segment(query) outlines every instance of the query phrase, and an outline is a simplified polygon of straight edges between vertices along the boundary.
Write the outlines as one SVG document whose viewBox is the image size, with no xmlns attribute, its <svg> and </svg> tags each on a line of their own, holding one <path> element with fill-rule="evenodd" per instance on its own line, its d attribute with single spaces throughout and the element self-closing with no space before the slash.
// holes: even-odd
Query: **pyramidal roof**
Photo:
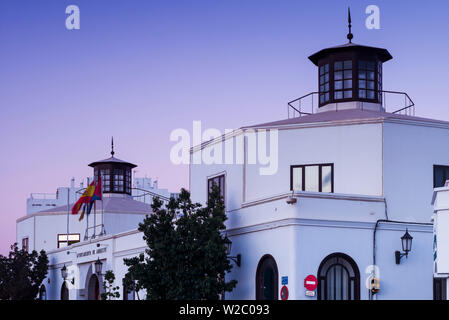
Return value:
<svg viewBox="0 0 449 320">
<path fill-rule="evenodd" d="M 431 123 L 438 124 L 449 125 L 448 121 L 437 120 L 433 119 L 412 116 L 385 112 L 359 109 L 349 109 L 347 110 L 335 111 L 335 110 L 320 112 L 314 114 L 282 120 L 247 126 L 246 126 L 241 129 L 252 128 L 264 128 L 278 126 L 283 126 L 318 123 L 336 123 L 351 120 L 358 120 L 362 121 L 367 120 L 389 120 L 387 119 L 406 120 Z"/>
<path fill-rule="evenodd" d="M 150 205 L 133 199 L 129 197 L 104 197 L 103 204 L 103 211 L 106 213 L 134 214 L 151 214 L 152 210 Z M 46 210 L 37 212 L 36 214 L 44 215 L 49 214 L 67 213 L 67 205 L 56 207 Z M 99 205 L 97 202 L 97 213 L 101 212 L 101 202 Z M 74 204 L 69 204 L 69 210 L 70 212 Z"/>
</svg>

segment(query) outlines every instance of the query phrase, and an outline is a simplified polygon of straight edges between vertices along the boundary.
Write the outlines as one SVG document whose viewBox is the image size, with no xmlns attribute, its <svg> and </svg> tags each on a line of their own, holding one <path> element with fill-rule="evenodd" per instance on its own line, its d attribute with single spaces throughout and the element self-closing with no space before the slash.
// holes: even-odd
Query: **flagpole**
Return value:
<svg viewBox="0 0 449 320">
<path fill-rule="evenodd" d="M 93 236 L 91 237 L 95 238 L 96 234 L 96 200 L 94 200 L 94 221 Z"/>
<path fill-rule="evenodd" d="M 102 226 L 101 229 L 101 233 L 99 233 L 103 236 L 105 235 L 104 220 L 104 216 L 103 193 L 104 175 L 101 175 L 101 222 Z"/>
<path fill-rule="evenodd" d="M 70 203 L 69 199 L 70 195 L 70 188 L 66 189 L 68 190 L 67 197 L 67 240 L 66 238 L 67 242 L 67 248 L 69 245 L 69 217 Z"/>
<path fill-rule="evenodd" d="M 86 215 L 87 226 L 86 231 L 86 240 L 90 239 L 89 238 L 88 235 L 89 225 L 89 221 L 88 208 L 88 204 L 87 202 L 84 206 L 84 208 Z M 87 178 L 87 188 L 89 188 L 89 178 Z"/>
</svg>

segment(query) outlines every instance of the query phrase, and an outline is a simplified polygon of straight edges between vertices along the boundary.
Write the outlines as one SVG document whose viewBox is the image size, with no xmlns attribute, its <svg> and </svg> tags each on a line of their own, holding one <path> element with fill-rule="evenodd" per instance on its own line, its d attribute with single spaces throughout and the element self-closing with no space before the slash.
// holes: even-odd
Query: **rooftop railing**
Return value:
<svg viewBox="0 0 449 320">
<path fill-rule="evenodd" d="M 30 198 L 31 199 L 48 200 L 56 200 L 57 198 L 56 194 L 54 193 L 31 193 Z"/>
<path fill-rule="evenodd" d="M 396 114 L 403 114 L 411 116 L 415 116 L 415 105 L 411 98 L 404 92 L 382 90 L 382 106 L 386 112 L 390 112 Z M 319 104 L 319 92 L 311 92 L 307 94 L 291 101 L 287 103 L 288 118 L 293 118 L 313 114 L 318 110 Z"/>
</svg>

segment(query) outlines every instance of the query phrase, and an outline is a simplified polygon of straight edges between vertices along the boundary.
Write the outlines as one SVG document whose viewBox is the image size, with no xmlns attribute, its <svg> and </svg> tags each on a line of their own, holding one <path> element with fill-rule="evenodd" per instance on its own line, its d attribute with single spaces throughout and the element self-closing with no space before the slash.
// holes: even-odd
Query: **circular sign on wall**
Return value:
<svg viewBox="0 0 449 320">
<path fill-rule="evenodd" d="M 306 289 L 310 291 L 314 291 L 316 289 L 317 285 L 317 278 L 313 275 L 308 275 L 304 280 L 304 285 Z"/>
<path fill-rule="evenodd" d="M 288 290 L 287 286 L 284 285 L 281 289 L 280 293 L 281 299 L 282 300 L 287 300 L 288 298 L 289 293 Z"/>
</svg>

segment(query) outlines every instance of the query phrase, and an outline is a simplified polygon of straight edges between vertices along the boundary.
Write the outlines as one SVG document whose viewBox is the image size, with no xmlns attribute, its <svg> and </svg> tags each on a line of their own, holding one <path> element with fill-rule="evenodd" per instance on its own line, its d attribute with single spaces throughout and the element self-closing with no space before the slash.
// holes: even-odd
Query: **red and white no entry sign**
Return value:
<svg viewBox="0 0 449 320">
<path fill-rule="evenodd" d="M 313 275 L 308 275 L 304 280 L 304 285 L 306 289 L 310 291 L 314 291 L 316 289 L 317 285 L 317 278 Z"/>
</svg>

